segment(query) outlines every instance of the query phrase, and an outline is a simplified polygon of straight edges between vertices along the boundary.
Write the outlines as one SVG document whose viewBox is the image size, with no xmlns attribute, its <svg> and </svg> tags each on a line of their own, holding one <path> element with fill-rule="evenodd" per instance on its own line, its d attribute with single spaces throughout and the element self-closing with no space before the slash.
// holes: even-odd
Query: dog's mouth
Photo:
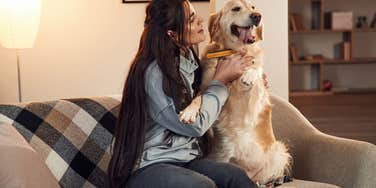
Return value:
<svg viewBox="0 0 376 188">
<path fill-rule="evenodd" d="M 241 41 L 245 44 L 251 44 L 255 42 L 255 36 L 252 36 L 252 30 L 253 26 L 249 25 L 250 26 L 239 26 L 235 24 L 232 24 L 231 27 L 231 33 L 237 37 L 238 37 L 240 41 Z"/>
</svg>

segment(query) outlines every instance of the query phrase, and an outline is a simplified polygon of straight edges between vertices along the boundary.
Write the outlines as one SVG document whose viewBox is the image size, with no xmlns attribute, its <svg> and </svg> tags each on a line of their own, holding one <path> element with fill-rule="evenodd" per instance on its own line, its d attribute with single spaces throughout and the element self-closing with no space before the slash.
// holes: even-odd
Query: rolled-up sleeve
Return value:
<svg viewBox="0 0 376 188">
<path fill-rule="evenodd" d="M 203 135 L 210 127 L 212 125 L 219 115 L 222 107 L 227 99 L 229 94 L 227 89 L 221 82 L 214 80 L 210 82 L 207 88 L 202 95 L 202 102 L 198 117 L 197 116 L 196 121 L 190 124 L 185 124 L 180 121 L 177 113 L 172 99 L 164 94 L 162 84 L 162 76 L 158 68 L 154 68 L 155 70 L 151 70 L 147 71 L 145 82 L 146 82 L 146 92 L 148 96 L 148 104 L 150 117 L 157 123 L 162 126 L 178 134 L 191 137 L 199 137 Z"/>
</svg>

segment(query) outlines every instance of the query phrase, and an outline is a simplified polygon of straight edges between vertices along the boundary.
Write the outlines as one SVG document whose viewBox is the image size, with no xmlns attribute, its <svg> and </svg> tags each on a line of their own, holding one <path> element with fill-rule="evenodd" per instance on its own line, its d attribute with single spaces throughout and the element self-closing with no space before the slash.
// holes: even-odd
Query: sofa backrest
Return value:
<svg viewBox="0 0 376 188">
<path fill-rule="evenodd" d="M 108 182 L 106 170 L 110 159 L 110 147 L 112 139 L 112 135 L 120 105 L 119 97 L 94 97 L 90 98 L 66 99 L 44 102 L 35 102 L 24 104 L 0 105 L 0 122 L 8 123 L 13 125 L 29 143 L 41 156 L 61 186 L 70 188 L 79 187 L 108 187 Z"/>
<path fill-rule="evenodd" d="M 113 132 L 117 116 L 120 106 L 120 96 L 112 96 L 110 97 L 100 97 L 64 99 L 55 101 L 37 102 L 22 104 L 0 104 L 0 122 L 8 123 L 13 125 L 29 143 L 41 156 L 51 171 L 62 187 L 67 187 L 71 188 L 80 187 L 108 187 L 108 177 L 106 171 L 110 158 L 110 146 Z M 303 123 L 299 129 L 288 126 L 291 121 L 308 121 L 290 103 L 276 96 L 271 96 L 271 100 L 273 105 L 273 128 L 277 139 L 289 144 L 289 140 L 317 130 L 312 126 L 307 126 Z"/>
</svg>

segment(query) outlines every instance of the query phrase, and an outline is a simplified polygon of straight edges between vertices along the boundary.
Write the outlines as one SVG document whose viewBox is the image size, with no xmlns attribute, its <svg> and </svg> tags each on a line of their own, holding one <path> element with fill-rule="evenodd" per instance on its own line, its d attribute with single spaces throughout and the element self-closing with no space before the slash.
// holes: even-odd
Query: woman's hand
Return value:
<svg viewBox="0 0 376 188">
<path fill-rule="evenodd" d="M 219 60 L 214 77 L 214 80 L 218 80 L 224 84 L 226 84 L 240 77 L 244 72 L 251 64 L 252 57 L 248 56 L 244 56 L 244 55 L 245 54 L 237 53 L 223 60 Z"/>
</svg>

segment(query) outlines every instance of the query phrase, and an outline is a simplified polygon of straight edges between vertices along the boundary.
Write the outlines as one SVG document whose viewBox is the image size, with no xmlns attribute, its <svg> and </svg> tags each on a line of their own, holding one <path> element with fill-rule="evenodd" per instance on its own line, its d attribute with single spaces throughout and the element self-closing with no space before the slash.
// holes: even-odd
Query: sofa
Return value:
<svg viewBox="0 0 376 188">
<path fill-rule="evenodd" d="M 108 182 L 106 170 L 109 162 L 113 131 L 119 110 L 120 96 L 103 96 L 99 97 L 79 98 L 64 99 L 51 101 L 34 102 L 14 104 L 0 104 L 0 187 L 8 187 L 47 188 L 62 187 L 72 188 L 81 187 L 108 187 Z M 276 96 L 272 96 L 273 110 L 273 126 L 277 139 L 281 140 L 287 144 L 293 157 L 292 175 L 295 179 L 278 187 L 285 188 L 289 187 L 304 188 L 332 188 L 336 187 L 351 188 L 376 188 L 375 174 L 376 170 L 376 146 L 370 143 L 340 138 L 324 134 L 318 130 L 293 106 L 288 102 Z"/>
</svg>

